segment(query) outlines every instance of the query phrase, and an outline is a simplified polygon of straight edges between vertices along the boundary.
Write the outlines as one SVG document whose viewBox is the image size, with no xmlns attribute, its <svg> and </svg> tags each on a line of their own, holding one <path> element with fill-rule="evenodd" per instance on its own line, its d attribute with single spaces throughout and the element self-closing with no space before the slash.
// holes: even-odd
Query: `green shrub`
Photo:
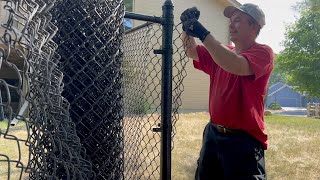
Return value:
<svg viewBox="0 0 320 180">
<path fill-rule="evenodd" d="M 268 107 L 270 109 L 274 110 L 278 110 L 282 109 L 281 105 L 280 104 L 276 102 L 272 102 Z"/>
<path fill-rule="evenodd" d="M 135 106 L 135 112 L 138 114 L 146 114 L 150 108 L 150 104 L 146 101 L 141 101 L 143 102 L 138 102 Z"/>
<path fill-rule="evenodd" d="M 265 112 L 264 110 L 264 115 L 267 116 L 271 116 L 272 115 L 271 111 L 266 110 Z"/>
</svg>

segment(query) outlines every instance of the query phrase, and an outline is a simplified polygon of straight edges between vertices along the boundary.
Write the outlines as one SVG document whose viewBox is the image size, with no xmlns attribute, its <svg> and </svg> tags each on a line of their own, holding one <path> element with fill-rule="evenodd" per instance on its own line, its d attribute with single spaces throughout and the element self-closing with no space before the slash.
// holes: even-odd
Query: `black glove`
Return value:
<svg viewBox="0 0 320 180">
<path fill-rule="evenodd" d="M 200 11 L 195 7 L 193 7 L 191 8 L 186 9 L 182 14 L 181 13 L 180 20 L 183 22 L 190 19 L 194 19 L 194 18 L 198 20 L 200 15 Z"/>
<path fill-rule="evenodd" d="M 207 35 L 211 33 L 195 18 L 191 19 L 189 19 L 181 23 L 183 24 L 182 27 L 183 31 L 185 31 L 188 36 L 191 36 L 199 38 L 202 42 L 203 42 Z"/>
</svg>

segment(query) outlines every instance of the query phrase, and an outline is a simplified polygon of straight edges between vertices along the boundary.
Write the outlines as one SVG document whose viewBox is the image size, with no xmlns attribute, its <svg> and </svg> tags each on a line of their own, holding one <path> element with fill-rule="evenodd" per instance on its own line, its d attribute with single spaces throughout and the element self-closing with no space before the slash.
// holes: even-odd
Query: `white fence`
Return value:
<svg viewBox="0 0 320 180">
<path fill-rule="evenodd" d="M 320 103 L 308 103 L 307 106 L 307 116 L 309 117 L 313 117 L 320 118 Z"/>
</svg>

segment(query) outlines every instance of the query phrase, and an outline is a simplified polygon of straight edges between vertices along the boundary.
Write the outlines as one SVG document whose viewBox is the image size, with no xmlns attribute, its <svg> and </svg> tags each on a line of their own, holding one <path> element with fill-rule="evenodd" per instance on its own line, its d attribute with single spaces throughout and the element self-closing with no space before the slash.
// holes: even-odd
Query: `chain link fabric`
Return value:
<svg viewBox="0 0 320 180">
<path fill-rule="evenodd" d="M 4 117 L 8 119 L 6 128 L 1 128 L 1 140 L 6 140 L 15 141 L 15 144 L 10 151 L 17 152 L 10 157 L 5 154 L 1 154 L 2 160 L 8 162 L 6 167 L 2 169 L 7 169 L 7 179 L 14 176 L 21 180 L 25 175 L 24 172 L 29 172 L 30 179 L 90 179 L 93 175 L 91 168 L 91 163 L 85 160 L 82 155 L 84 151 L 80 143 L 80 140 L 76 133 L 75 124 L 69 119 L 69 103 L 61 95 L 63 88 L 62 80 L 63 76 L 57 65 L 61 57 L 56 53 L 57 45 L 52 39 L 58 28 L 51 22 L 52 16 L 48 11 L 54 6 L 55 0 L 9 0 L 0 2 L 7 17 L 2 19 L 1 28 L 1 41 L 2 45 L 0 49 L 1 71 L 11 74 L 17 79 L 17 83 L 13 85 L 8 84 L 6 80 L 1 79 L 1 91 L 5 90 L 1 97 L 5 97 L 1 104 Z M 17 135 L 13 128 L 9 124 L 14 123 L 10 120 L 15 120 L 19 119 L 21 124 L 25 124 L 22 135 Z M 14 104 L 10 98 L 17 93 L 20 97 L 18 106 L 14 108 Z M 21 151 L 23 146 L 27 146 L 27 155 Z M 6 146 L 2 146 L 4 150 Z"/>
<path fill-rule="evenodd" d="M 154 53 L 154 50 L 159 50 L 162 46 L 162 25 L 147 23 L 138 28 L 127 31 L 123 40 L 123 45 L 124 55 L 122 67 L 123 79 L 124 109 L 124 172 L 126 179 L 160 179 L 160 150 L 161 134 L 157 130 L 161 122 L 161 80 L 162 56 Z M 185 67 L 188 60 L 185 54 L 181 38 L 180 25 L 174 27 L 173 50 L 173 74 L 172 121 L 173 128 L 172 139 L 176 133 L 175 124 L 179 117 L 178 111 L 181 106 L 181 94 L 184 88 L 182 83 L 186 75 Z"/>
</svg>

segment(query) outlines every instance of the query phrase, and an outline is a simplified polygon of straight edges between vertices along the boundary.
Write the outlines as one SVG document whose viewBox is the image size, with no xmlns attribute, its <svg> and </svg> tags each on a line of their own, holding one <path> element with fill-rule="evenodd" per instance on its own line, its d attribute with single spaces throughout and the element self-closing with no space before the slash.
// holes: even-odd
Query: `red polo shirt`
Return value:
<svg viewBox="0 0 320 180">
<path fill-rule="evenodd" d="M 209 108 L 210 117 L 212 122 L 231 129 L 239 129 L 244 130 L 263 143 L 265 149 L 267 149 L 267 136 L 264 132 L 264 100 L 267 90 L 267 86 L 273 67 L 274 54 L 271 48 L 266 45 L 256 44 L 247 50 L 239 54 L 247 59 L 251 68 L 255 75 L 243 76 L 236 75 L 226 71 L 216 64 L 209 53 L 204 46 L 198 45 L 197 49 L 199 61 L 193 61 L 195 68 L 201 70 L 210 76 Z M 230 46 L 228 47 L 232 50 L 235 48 Z"/>
</svg>

